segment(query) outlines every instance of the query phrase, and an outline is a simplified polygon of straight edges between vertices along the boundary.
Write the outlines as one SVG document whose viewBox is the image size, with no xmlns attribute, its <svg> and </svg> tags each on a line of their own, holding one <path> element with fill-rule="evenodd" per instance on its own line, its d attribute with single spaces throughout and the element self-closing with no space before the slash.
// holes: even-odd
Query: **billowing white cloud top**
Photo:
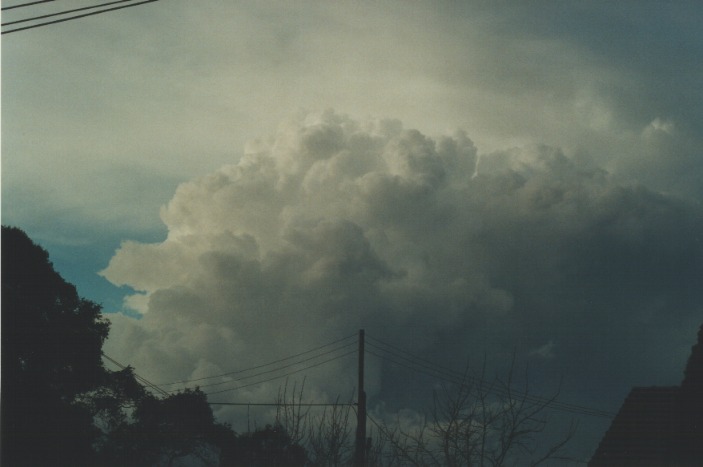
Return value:
<svg viewBox="0 0 703 467">
<path fill-rule="evenodd" d="M 598 404 L 603 385 L 620 392 L 634 384 L 677 383 L 701 316 L 703 216 L 700 208 L 638 186 L 615 182 L 609 173 L 545 145 L 520 148 L 480 156 L 466 133 L 431 138 L 396 121 L 360 122 L 331 111 L 294 118 L 281 125 L 274 137 L 250 143 L 240 161 L 180 186 L 161 214 L 169 234 L 161 244 L 123 243 L 102 274 L 112 282 L 140 291 L 125 302 L 144 315 L 140 320 L 116 315 L 106 352 L 129 362 L 155 382 L 197 379 L 276 360 L 352 334 L 362 327 L 372 336 L 459 370 L 484 358 L 503 364 L 514 350 L 522 360 L 534 360 L 538 374 L 563 376 L 572 398 Z M 350 395 L 355 383 L 355 362 L 352 356 L 310 370 L 306 382 L 309 393 L 323 401 Z M 422 389 L 388 376 L 395 370 L 370 357 L 368 391 L 373 398 L 398 400 Z M 281 379 L 224 394 L 225 399 L 271 401 L 282 383 Z"/>
</svg>

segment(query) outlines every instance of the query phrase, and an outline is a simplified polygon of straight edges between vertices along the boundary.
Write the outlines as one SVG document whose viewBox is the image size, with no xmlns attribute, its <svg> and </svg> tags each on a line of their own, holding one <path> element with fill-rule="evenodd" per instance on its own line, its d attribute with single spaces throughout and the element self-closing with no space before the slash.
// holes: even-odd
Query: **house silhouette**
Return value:
<svg viewBox="0 0 703 467">
<path fill-rule="evenodd" d="M 675 467 L 703 466 L 703 325 L 698 331 L 698 342 L 694 345 L 685 370 L 681 386 L 661 387 L 634 387 L 627 397 L 588 465 L 592 467 Z"/>
</svg>

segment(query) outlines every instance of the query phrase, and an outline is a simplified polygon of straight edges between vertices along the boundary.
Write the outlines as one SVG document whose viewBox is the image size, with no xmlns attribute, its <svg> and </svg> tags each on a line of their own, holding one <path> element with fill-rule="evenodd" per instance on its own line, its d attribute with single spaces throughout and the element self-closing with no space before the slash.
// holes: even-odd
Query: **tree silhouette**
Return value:
<svg viewBox="0 0 703 467">
<path fill-rule="evenodd" d="M 291 437 L 280 424 L 268 425 L 264 428 L 256 430 L 252 433 L 247 433 L 239 436 L 223 450 L 220 460 L 223 467 L 304 467 L 307 462 L 307 453 L 301 445 L 292 442 Z"/>
<path fill-rule="evenodd" d="M 79 297 L 74 286 L 65 281 L 53 268 L 46 251 L 32 242 L 26 234 L 17 228 L 2 227 L 2 358 L 1 427 L 2 441 L 1 458 L 3 466 L 138 466 L 171 465 L 178 459 L 189 456 L 203 464 L 216 464 L 220 446 L 230 445 L 235 436 L 228 426 L 216 423 L 205 394 L 198 390 L 188 390 L 158 400 L 138 383 L 131 367 L 114 372 L 105 369 L 102 362 L 102 346 L 109 333 L 109 323 L 101 314 L 101 306 Z"/>
<path fill-rule="evenodd" d="M 565 448 L 575 434 L 576 425 L 572 423 L 559 439 L 547 445 L 541 444 L 539 436 L 548 426 L 547 410 L 557 397 L 558 392 L 547 398 L 537 397 L 529 393 L 527 370 L 523 389 L 517 389 L 514 379 L 514 369 L 512 365 L 505 378 L 496 378 L 491 381 L 485 380 L 485 368 L 475 376 L 466 373 L 461 382 L 452 386 L 444 386 L 441 392 L 435 394 L 432 414 L 419 428 L 405 429 L 399 423 L 397 427 L 379 426 L 381 440 L 388 443 L 389 451 L 381 454 L 387 465 L 445 466 L 459 466 L 484 465 L 496 467 L 511 465 L 537 466 L 551 461 L 566 462 L 571 460 L 565 453 Z"/>
<path fill-rule="evenodd" d="M 163 399 L 159 399 L 145 392 L 131 403 L 124 403 L 130 400 L 129 397 L 109 399 L 110 407 L 107 419 L 112 423 L 110 431 L 105 433 L 101 450 L 101 465 L 110 466 L 128 466 L 132 467 L 160 465 L 171 466 L 179 459 L 187 457 L 199 465 L 215 465 L 220 454 L 221 447 L 232 443 L 235 435 L 228 426 L 217 423 L 208 404 L 204 393 L 197 389 L 180 392 Z M 115 400 L 124 402 L 115 412 Z"/>
<path fill-rule="evenodd" d="M 35 244 L 20 229 L 2 227 L 2 465 L 21 465 L 85 465 L 90 463 L 93 454 L 92 444 L 100 433 L 92 422 L 92 415 L 86 407 L 76 403 L 76 397 L 81 393 L 92 390 L 103 382 L 106 373 L 101 360 L 101 347 L 108 334 L 109 322 L 101 317 L 99 305 L 79 297 L 74 286 L 62 279 L 49 261 L 47 252 Z"/>
</svg>

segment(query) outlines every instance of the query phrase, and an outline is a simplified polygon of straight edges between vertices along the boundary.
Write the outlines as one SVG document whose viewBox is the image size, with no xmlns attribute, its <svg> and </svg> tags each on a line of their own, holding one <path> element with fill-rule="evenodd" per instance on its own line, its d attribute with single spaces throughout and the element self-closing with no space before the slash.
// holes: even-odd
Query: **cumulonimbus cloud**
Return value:
<svg viewBox="0 0 703 467">
<path fill-rule="evenodd" d="M 554 147 L 534 146 L 481 155 L 465 132 L 434 138 L 390 120 L 360 122 L 330 111 L 294 119 L 282 125 L 272 138 L 251 142 L 240 161 L 180 186 L 160 215 L 169 230 L 166 240 L 151 245 L 125 241 L 102 274 L 116 285 L 128 285 L 139 292 L 126 300 L 143 315 L 139 320 L 117 316 L 106 348 L 156 381 L 195 379 L 271 361 L 354 333 L 358 328 L 428 358 L 457 368 L 486 354 L 499 358 L 515 350 L 527 359 L 538 359 L 587 391 L 609 382 L 609 387 L 626 387 L 656 372 L 676 381 L 680 372 L 670 361 L 685 357 L 701 315 L 703 264 L 703 215 L 701 208 L 634 184 L 616 183 L 605 170 L 583 165 Z M 322 398 L 348 394 L 355 383 L 355 362 L 341 358 L 308 377 L 308 389 Z M 368 391 L 375 397 L 399 393 L 398 381 L 388 378 L 388 363 L 371 361 Z M 272 397 L 281 382 L 273 381 L 238 392 L 240 398 Z"/>
</svg>

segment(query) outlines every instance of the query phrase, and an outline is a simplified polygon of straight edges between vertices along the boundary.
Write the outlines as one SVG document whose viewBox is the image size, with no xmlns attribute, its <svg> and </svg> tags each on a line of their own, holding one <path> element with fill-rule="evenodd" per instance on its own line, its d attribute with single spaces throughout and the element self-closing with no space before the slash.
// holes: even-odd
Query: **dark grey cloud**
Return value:
<svg viewBox="0 0 703 467">
<path fill-rule="evenodd" d="M 268 143 L 258 142 L 241 161 L 180 186 L 161 214 L 169 232 L 165 241 L 151 244 L 127 242 L 118 250 L 103 274 L 112 282 L 143 291 L 126 302 L 143 312 L 142 320 L 116 319 L 107 351 L 133 363 L 156 381 L 172 381 L 216 374 L 286 356 L 364 328 L 375 337 L 460 370 L 467 362 L 475 369 L 486 355 L 493 368 L 505 367 L 514 352 L 534 369 L 538 390 L 546 390 L 562 376 L 568 389 L 562 397 L 613 411 L 632 384 L 678 383 L 694 335 L 702 316 L 700 279 L 703 275 L 703 212 L 700 206 L 637 185 L 618 182 L 609 173 L 547 146 L 530 146 L 480 156 L 466 133 L 433 138 L 391 122 L 361 122 L 327 111 L 284 124 Z M 370 364 L 370 396 L 389 411 L 418 407 L 418 400 L 427 400 L 433 383 L 377 361 Z M 341 362 L 308 375 L 307 386 L 318 398 L 330 400 L 354 387 L 354 362 Z M 280 380 L 236 392 L 238 398 L 274 397 Z"/>
</svg>

